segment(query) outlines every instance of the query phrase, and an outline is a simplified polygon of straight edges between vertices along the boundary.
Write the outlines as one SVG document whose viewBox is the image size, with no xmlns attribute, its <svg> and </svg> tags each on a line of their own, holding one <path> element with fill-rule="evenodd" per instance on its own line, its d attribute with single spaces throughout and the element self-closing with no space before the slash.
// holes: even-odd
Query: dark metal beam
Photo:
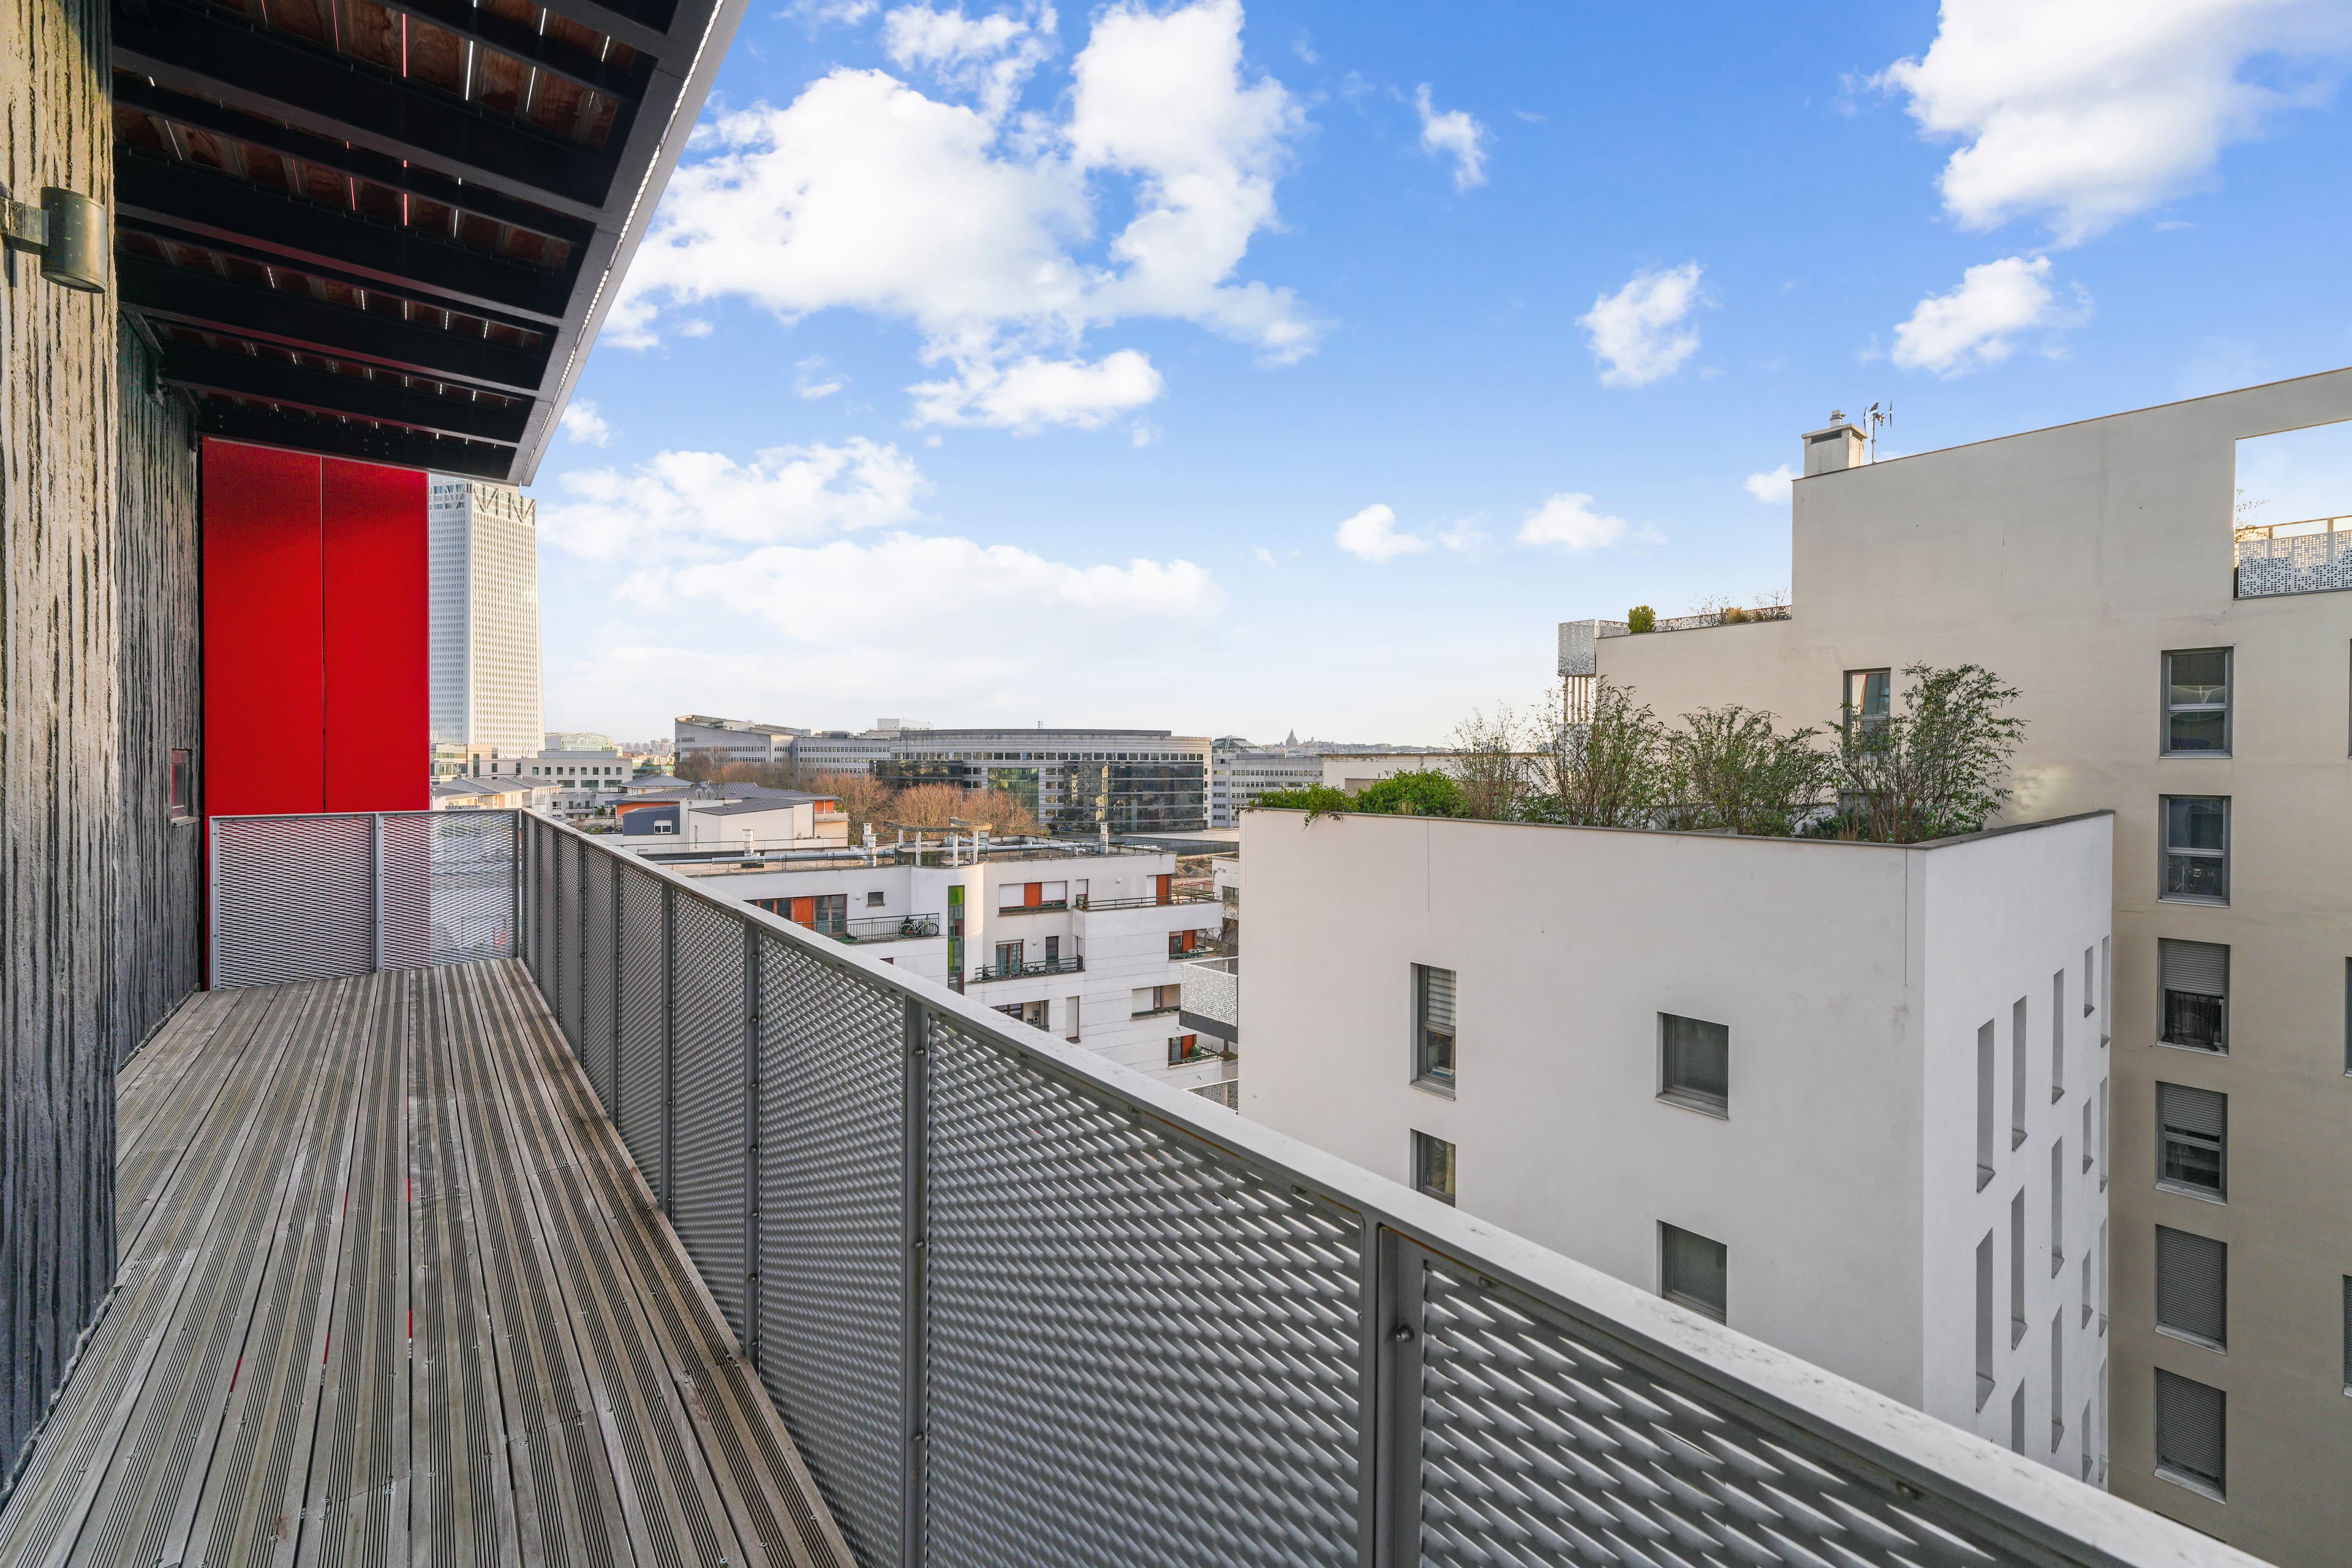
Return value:
<svg viewBox="0 0 2352 1568">
<path fill-rule="evenodd" d="M 115 267 L 119 298 L 126 308 L 163 320 L 326 356 L 362 361 L 414 374 L 459 380 L 527 397 L 545 395 L 551 369 L 548 341 L 530 350 L 517 349 L 424 324 L 325 302 L 298 293 L 254 287 L 137 255 L 120 255 Z"/>
<path fill-rule="evenodd" d="M 168 342 L 159 376 L 167 384 L 269 401 L 312 412 L 402 426 L 417 431 L 511 445 L 523 434 L 529 404 L 493 405 L 414 390 L 389 381 L 375 381 L 289 364 L 278 360 Z"/>
<path fill-rule="evenodd" d="M 313 132 L 426 163 L 447 174 L 594 219 L 612 193 L 615 160 L 390 75 L 372 66 L 244 21 L 223 10 L 170 0 L 150 0 L 150 23 L 116 14 L 112 56 L 115 67 L 178 90 L 213 99 L 251 113 L 282 119 Z M 627 145 L 635 116 L 625 101 L 617 111 L 606 145 L 617 151 Z"/>
<path fill-rule="evenodd" d="M 562 273 L 528 267 L 349 211 L 277 192 L 223 174 L 118 145 L 116 155 L 116 205 L 124 217 L 171 226 L 196 235 L 243 243 L 297 261 L 332 267 L 475 308 L 509 312 L 548 323 L 561 322 L 572 300 L 571 279 Z"/>
<path fill-rule="evenodd" d="M 510 479 L 516 457 L 512 448 L 464 442 L 421 432 L 358 425 L 230 403 L 217 397 L 200 398 L 197 421 L 200 433 L 255 444 L 505 482 Z"/>
<path fill-rule="evenodd" d="M 464 183 L 421 165 L 224 107 L 219 103 L 118 73 L 114 79 L 113 101 L 182 127 L 247 142 L 490 220 L 568 242 L 576 248 L 590 242 L 595 231 L 593 224 L 538 204 L 519 200 L 480 184 Z"/>
<path fill-rule="evenodd" d="M 698 26 L 691 34 L 671 26 L 677 6 L 669 0 L 646 0 L 643 3 L 615 0 L 611 5 L 593 0 L 537 0 L 543 9 L 601 33 L 620 43 L 665 59 L 674 53 L 690 54 L 700 33 Z"/>
</svg>

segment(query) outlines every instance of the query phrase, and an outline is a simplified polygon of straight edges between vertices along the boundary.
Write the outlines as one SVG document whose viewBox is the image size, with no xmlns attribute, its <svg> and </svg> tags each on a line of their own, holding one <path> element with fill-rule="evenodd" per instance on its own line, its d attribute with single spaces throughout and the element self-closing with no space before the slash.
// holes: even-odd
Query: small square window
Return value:
<svg viewBox="0 0 2352 1568">
<path fill-rule="evenodd" d="M 2226 1200 L 2227 1095 L 2186 1086 L 2158 1082 L 2158 1087 L 2159 1131 L 2158 1182 L 2162 1186 L 2217 1199 Z"/>
<path fill-rule="evenodd" d="M 1455 971 L 1418 964 L 1412 966 L 1414 1002 L 1413 1050 L 1413 1082 L 1451 1094 L 1455 1085 Z"/>
<path fill-rule="evenodd" d="M 2222 1391 L 2160 1369 L 2155 1370 L 2157 1474 L 2219 1500 L 2225 1496 L 2226 1397 Z"/>
<path fill-rule="evenodd" d="M 1412 1184 L 1419 1192 L 1450 1205 L 1456 1203 L 1456 1151 L 1454 1143 L 1415 1130 L 1412 1134 Z"/>
<path fill-rule="evenodd" d="M 2158 1225 L 2156 1231 L 2156 1321 L 2159 1330 L 2218 1350 L 2227 1347 L 2227 1245 L 2220 1240 Z"/>
<path fill-rule="evenodd" d="M 2169 651 L 2163 656 L 2165 726 L 2162 749 L 2167 755 L 2228 754 L 2231 749 L 2231 648 Z"/>
<path fill-rule="evenodd" d="M 1728 1083 L 1728 1026 L 1661 1013 L 1660 1019 L 1660 1099 L 1717 1116 L 1727 1116 Z"/>
<path fill-rule="evenodd" d="M 1662 1222 L 1660 1226 L 1660 1295 L 1720 1322 L 1727 1322 L 1727 1250 L 1724 1244 Z"/>
<path fill-rule="evenodd" d="M 1867 735 L 1883 730 L 1891 710 L 1891 668 L 1846 671 L 1844 677 L 1843 715 L 1850 731 L 1859 720 L 1859 734 Z"/>
<path fill-rule="evenodd" d="M 2168 795 L 2162 798 L 2163 845 L 2159 897 L 2170 900 L 2226 904 L 2229 900 L 2229 796 Z"/>
<path fill-rule="evenodd" d="M 2159 1043 L 2219 1053 L 2227 1051 L 2230 952 L 2228 944 L 2159 939 Z"/>
<path fill-rule="evenodd" d="M 878 890 L 869 890 L 866 896 L 866 901 L 867 908 L 881 907 L 885 901 L 885 892 Z"/>
<path fill-rule="evenodd" d="M 170 751 L 167 802 L 170 819 L 175 822 L 192 821 L 194 817 L 193 757 L 192 750 L 175 747 Z"/>
</svg>

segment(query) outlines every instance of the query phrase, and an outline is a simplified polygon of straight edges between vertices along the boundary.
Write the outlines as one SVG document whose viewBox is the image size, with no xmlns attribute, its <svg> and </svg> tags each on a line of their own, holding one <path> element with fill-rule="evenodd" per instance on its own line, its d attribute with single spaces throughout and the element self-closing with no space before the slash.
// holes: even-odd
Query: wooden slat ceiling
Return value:
<svg viewBox="0 0 2352 1568">
<path fill-rule="evenodd" d="M 236 438 L 524 483 L 534 473 L 611 289 L 603 285 L 635 246 L 740 16 L 742 0 L 116 0 L 114 55 L 118 281 L 123 305 L 144 317 L 163 348 L 163 376 L 196 397 L 202 430 Z"/>
</svg>

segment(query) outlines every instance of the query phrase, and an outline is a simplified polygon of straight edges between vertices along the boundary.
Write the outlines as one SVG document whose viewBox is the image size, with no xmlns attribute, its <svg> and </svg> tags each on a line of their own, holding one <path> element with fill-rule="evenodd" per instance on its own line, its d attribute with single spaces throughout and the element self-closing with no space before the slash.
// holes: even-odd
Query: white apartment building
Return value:
<svg viewBox="0 0 2352 1568">
<path fill-rule="evenodd" d="M 1239 816 L 1266 792 L 1310 787 L 1323 783 L 1322 759 L 1311 750 L 1290 744 L 1275 747 L 1255 747 L 1235 736 L 1217 740 L 1212 751 L 1209 800 L 1209 826 L 1226 829 L 1237 826 Z"/>
<path fill-rule="evenodd" d="M 647 854 L 688 850 L 748 855 L 846 847 L 848 822 L 833 797 L 804 793 L 765 789 L 730 798 L 704 798 L 692 795 L 645 795 L 623 804 L 619 811 L 624 847 Z"/>
<path fill-rule="evenodd" d="M 727 893 L 847 942 L 873 945 L 878 956 L 1176 1088 L 1206 1092 L 1224 1102 L 1238 1068 L 1223 1042 L 1182 1026 L 1178 993 L 1186 961 L 1218 951 L 1219 906 L 1173 893 L 1174 855 L 1120 851 L 1082 854 L 1046 848 L 996 848 L 974 864 L 966 847 L 961 865 L 938 865 L 948 851 L 931 849 L 932 864 L 844 864 L 841 859 L 790 869 L 680 863 L 677 870 L 715 879 Z"/>
<path fill-rule="evenodd" d="M 510 487 L 435 474 L 429 479 L 428 512 L 430 724 L 434 742 L 493 748 L 507 758 L 536 753 L 543 745 L 541 661 L 535 503 Z"/>
<path fill-rule="evenodd" d="M 678 715 L 674 721 L 674 754 L 679 762 L 698 754 L 721 763 L 781 763 L 790 762 L 793 740 L 808 732 L 803 729 L 703 715 Z"/>
<path fill-rule="evenodd" d="M 1507 823 L 1256 810 L 1243 820 L 1251 910 L 1242 1112 L 2082 1479 L 2104 1474 L 2108 1078 L 2105 984 L 2113 818 L 2104 814 L 1916 846 L 1548 826 Z"/>
<path fill-rule="evenodd" d="M 2116 811 L 2112 1404 L 2113 1490 L 2288 1568 L 2341 1564 L 2352 1528 L 2352 369 L 1870 464 L 1851 425 L 1810 432 L 1793 500 L 1790 617 L 1632 637 L 1609 621 L 1563 626 L 1563 672 L 1572 686 L 1603 676 L 1668 718 L 1703 704 L 1742 703 L 1803 722 L 1832 721 L 1843 704 L 1901 706 L 1904 666 L 1979 663 L 2022 691 L 2016 816 L 2040 817 L 2105 807 Z"/>
<path fill-rule="evenodd" d="M 1452 772 L 1459 754 L 1450 752 L 1321 752 L 1318 783 L 1352 794 L 1402 772 Z"/>
<path fill-rule="evenodd" d="M 517 777 L 535 788 L 550 791 L 547 808 L 565 816 L 604 809 L 628 786 L 635 770 L 615 748 L 574 750 L 546 750 L 521 756 L 487 758 L 477 770 L 487 777 Z"/>
</svg>

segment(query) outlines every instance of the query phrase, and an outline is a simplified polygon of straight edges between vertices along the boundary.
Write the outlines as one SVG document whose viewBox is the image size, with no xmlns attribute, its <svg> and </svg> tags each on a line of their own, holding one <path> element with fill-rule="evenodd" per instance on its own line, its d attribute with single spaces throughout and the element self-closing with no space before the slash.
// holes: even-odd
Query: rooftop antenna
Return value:
<svg viewBox="0 0 2352 1568">
<path fill-rule="evenodd" d="M 1892 403 L 1890 399 L 1883 405 L 1874 402 L 1868 408 L 1864 416 L 1867 441 L 1866 461 L 1875 462 L 1875 445 L 1879 429 L 1891 424 L 1894 416 Z"/>
</svg>

